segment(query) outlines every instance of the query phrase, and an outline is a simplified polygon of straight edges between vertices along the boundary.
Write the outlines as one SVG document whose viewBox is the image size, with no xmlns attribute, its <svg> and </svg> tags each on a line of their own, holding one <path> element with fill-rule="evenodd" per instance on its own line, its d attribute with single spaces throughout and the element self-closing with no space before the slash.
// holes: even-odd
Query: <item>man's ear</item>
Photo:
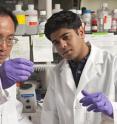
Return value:
<svg viewBox="0 0 117 124">
<path fill-rule="evenodd" d="M 76 31 L 80 38 L 83 39 L 84 39 L 85 35 L 84 29 L 81 25 Z"/>
</svg>

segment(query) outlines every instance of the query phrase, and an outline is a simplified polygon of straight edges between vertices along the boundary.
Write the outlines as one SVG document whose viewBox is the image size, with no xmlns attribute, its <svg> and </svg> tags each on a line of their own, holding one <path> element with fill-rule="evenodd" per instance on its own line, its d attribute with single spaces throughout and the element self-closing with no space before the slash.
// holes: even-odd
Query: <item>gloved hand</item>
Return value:
<svg viewBox="0 0 117 124">
<path fill-rule="evenodd" d="M 14 59 L 8 60 L 3 63 L 0 68 L 0 76 L 2 84 L 3 89 L 9 88 L 11 86 L 17 82 L 22 82 L 28 79 L 28 76 L 29 78 L 31 74 L 34 70 L 33 67 L 33 63 L 30 61 L 23 58 L 18 58 Z"/>
<path fill-rule="evenodd" d="M 90 94 L 84 90 L 82 90 L 82 94 L 85 96 L 80 100 L 80 103 L 82 103 L 82 106 L 86 106 L 87 107 L 88 105 L 87 111 L 101 112 L 111 117 L 113 117 L 113 108 L 111 104 L 111 103 L 104 94 L 100 92 L 101 93 L 94 93 Z"/>
</svg>

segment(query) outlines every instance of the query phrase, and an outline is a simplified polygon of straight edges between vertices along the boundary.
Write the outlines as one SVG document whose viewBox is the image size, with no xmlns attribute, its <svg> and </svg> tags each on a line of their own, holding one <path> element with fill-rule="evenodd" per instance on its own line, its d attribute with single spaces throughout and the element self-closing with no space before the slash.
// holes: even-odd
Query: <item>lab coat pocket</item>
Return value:
<svg viewBox="0 0 117 124">
<path fill-rule="evenodd" d="M 87 111 L 87 107 L 82 106 L 82 105 L 83 104 L 79 103 L 79 99 L 77 99 L 74 104 L 74 124 L 100 124 L 101 122 L 101 114 L 99 113 L 94 113 L 93 111 L 89 112 Z"/>
<path fill-rule="evenodd" d="M 79 100 L 76 100 L 76 101 L 73 107 L 74 115 L 74 124 L 85 124 L 86 116 L 85 112 L 86 114 L 86 108 L 81 106 L 83 105 L 80 103 L 79 104 Z"/>
<path fill-rule="evenodd" d="M 87 110 L 86 115 L 86 124 L 101 124 L 101 113 L 96 113 L 92 111 L 88 112 Z"/>
</svg>

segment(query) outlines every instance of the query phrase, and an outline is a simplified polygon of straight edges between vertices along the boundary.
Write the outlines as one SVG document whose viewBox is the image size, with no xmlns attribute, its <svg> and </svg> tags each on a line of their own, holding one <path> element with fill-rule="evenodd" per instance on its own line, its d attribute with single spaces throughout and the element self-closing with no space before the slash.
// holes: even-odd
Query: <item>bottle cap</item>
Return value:
<svg viewBox="0 0 117 124">
<path fill-rule="evenodd" d="M 21 11 L 22 5 L 20 4 L 18 4 L 15 6 L 17 11 Z"/>
<path fill-rule="evenodd" d="M 84 14 L 91 14 L 91 10 L 86 10 L 85 9 Z"/>
<path fill-rule="evenodd" d="M 59 10 L 60 8 L 61 10 L 60 4 L 55 4 L 55 9 Z"/>
<path fill-rule="evenodd" d="M 40 15 L 46 15 L 46 11 L 45 10 L 41 10 L 40 13 Z"/>
<path fill-rule="evenodd" d="M 29 10 L 34 10 L 34 5 L 33 4 L 29 4 L 28 7 Z"/>
<path fill-rule="evenodd" d="M 108 3 L 103 3 L 102 6 L 104 7 L 108 7 Z"/>
</svg>

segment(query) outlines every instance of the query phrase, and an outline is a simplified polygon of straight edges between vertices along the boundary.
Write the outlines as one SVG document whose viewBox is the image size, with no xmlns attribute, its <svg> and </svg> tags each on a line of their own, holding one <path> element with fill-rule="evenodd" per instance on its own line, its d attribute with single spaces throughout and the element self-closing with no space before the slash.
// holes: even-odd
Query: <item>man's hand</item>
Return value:
<svg viewBox="0 0 117 124">
<path fill-rule="evenodd" d="M 101 112 L 111 117 L 113 117 L 113 108 L 111 104 L 111 103 L 103 93 L 94 93 L 90 94 L 87 92 L 83 90 L 82 93 L 84 96 L 80 101 L 81 104 L 82 102 L 82 106 L 86 106 L 87 107 L 87 111 Z"/>
<path fill-rule="evenodd" d="M 2 84 L 3 89 L 9 88 L 11 86 L 17 82 L 22 82 L 28 79 L 34 70 L 33 67 L 33 63 L 30 61 L 23 58 L 18 58 L 14 59 L 8 60 L 3 63 L 0 68 L 0 76 Z"/>
</svg>

